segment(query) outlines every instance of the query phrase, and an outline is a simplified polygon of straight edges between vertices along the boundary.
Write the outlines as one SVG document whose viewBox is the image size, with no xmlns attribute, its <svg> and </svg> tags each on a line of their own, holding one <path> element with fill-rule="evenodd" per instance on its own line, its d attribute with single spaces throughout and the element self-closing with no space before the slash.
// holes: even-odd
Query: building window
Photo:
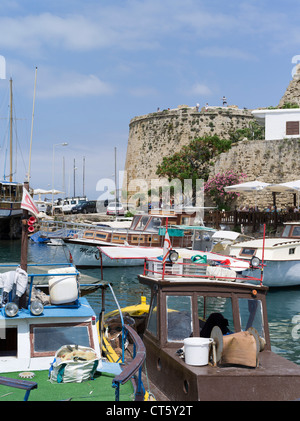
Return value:
<svg viewBox="0 0 300 421">
<path fill-rule="evenodd" d="M 299 135 L 299 121 L 287 121 L 286 124 L 286 135 Z"/>
</svg>

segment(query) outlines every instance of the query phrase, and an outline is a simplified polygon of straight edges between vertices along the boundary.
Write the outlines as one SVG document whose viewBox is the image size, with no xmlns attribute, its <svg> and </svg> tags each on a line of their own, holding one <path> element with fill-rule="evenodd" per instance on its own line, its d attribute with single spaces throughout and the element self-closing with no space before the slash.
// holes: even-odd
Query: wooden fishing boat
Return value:
<svg viewBox="0 0 300 421">
<path fill-rule="evenodd" d="M 196 216 L 196 211 L 192 214 L 179 213 L 165 214 L 145 214 L 135 215 L 129 229 L 114 229 L 106 227 L 96 227 L 87 229 L 71 238 L 64 238 L 64 241 L 68 248 L 73 262 L 78 268 L 87 267 L 100 266 L 100 260 L 98 246 L 116 246 L 120 247 L 129 245 L 136 247 L 162 247 L 163 245 L 166 226 L 170 226 L 168 230 L 172 246 L 181 248 L 192 247 L 193 243 L 193 229 L 188 225 L 179 228 L 184 224 L 192 224 Z M 116 259 L 112 261 L 104 258 L 101 265 L 106 266 L 125 266 L 132 266 L 143 265 L 143 260 L 127 259 L 120 262 Z M 215 232 L 210 227 L 205 230 Z M 205 228 L 199 226 L 199 230 Z"/>
<path fill-rule="evenodd" d="M 263 285 L 261 271 L 257 277 L 249 279 L 238 275 L 234 280 L 224 273 L 209 271 L 204 275 L 195 270 L 196 263 L 179 260 L 175 262 L 168 261 L 165 266 L 161 268 L 161 262 L 148 260 L 143 274 L 139 276 L 139 282 L 151 289 L 151 300 L 147 326 L 142 338 L 147 351 L 147 374 L 149 378 L 169 400 L 176 401 L 225 401 L 298 400 L 300 396 L 300 367 L 271 351 L 267 314 L 266 297 L 268 287 Z"/>
</svg>

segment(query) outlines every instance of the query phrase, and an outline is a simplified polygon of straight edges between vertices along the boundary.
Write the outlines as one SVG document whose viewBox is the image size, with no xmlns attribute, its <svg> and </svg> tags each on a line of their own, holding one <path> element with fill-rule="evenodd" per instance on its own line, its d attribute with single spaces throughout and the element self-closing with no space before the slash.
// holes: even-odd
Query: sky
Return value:
<svg viewBox="0 0 300 421">
<path fill-rule="evenodd" d="M 105 179 L 114 179 L 115 167 L 115 147 L 117 152 L 117 172 L 124 170 L 130 121 L 133 117 L 153 112 L 157 109 L 175 108 L 179 105 L 222 105 L 221 97 L 225 95 L 228 103 L 251 109 L 277 105 L 291 80 L 294 66 L 300 61 L 300 4 L 297 0 L 273 1 L 167 0 L 0 0 L 0 179 L 9 174 L 8 142 L 9 114 L 9 78 L 13 80 L 14 139 L 14 180 L 22 182 L 28 175 L 31 137 L 30 187 L 48 189 L 55 188 L 71 195 L 87 195 L 89 199 L 97 199 L 103 195 L 99 188 Z M 34 108 L 33 131 L 32 126 L 33 104 Z"/>
</svg>

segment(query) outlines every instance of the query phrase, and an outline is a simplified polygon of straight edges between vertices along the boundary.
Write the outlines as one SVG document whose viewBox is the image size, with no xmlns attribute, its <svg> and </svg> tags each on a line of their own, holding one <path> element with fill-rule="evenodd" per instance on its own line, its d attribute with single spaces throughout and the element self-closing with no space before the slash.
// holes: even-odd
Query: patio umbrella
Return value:
<svg viewBox="0 0 300 421">
<path fill-rule="evenodd" d="M 255 192 L 256 194 L 255 201 L 257 205 L 257 192 L 264 190 L 264 189 L 271 184 L 263 182 L 262 181 L 254 180 L 255 181 L 251 181 L 229 186 L 223 188 L 227 192 Z"/>
<path fill-rule="evenodd" d="M 266 187 L 270 185 L 271 184 L 263 182 L 257 180 L 238 184 L 225 187 L 224 190 L 228 192 L 232 191 L 241 192 L 247 192 L 260 191 L 266 188 Z"/>
<path fill-rule="evenodd" d="M 300 180 L 294 180 L 296 181 L 285 182 L 287 183 L 272 184 L 267 187 L 266 186 L 266 190 L 272 191 L 273 193 L 288 192 L 295 194 L 297 193 L 298 201 L 298 210 L 299 208 L 299 202 L 300 184 Z"/>
</svg>

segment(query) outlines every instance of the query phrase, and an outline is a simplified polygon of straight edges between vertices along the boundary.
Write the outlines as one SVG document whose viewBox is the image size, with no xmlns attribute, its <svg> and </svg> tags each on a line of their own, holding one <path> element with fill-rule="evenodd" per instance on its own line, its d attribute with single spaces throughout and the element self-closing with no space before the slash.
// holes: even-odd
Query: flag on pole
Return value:
<svg viewBox="0 0 300 421">
<path fill-rule="evenodd" d="M 172 248 L 170 238 L 167 230 L 166 228 L 166 232 L 164 240 L 163 249 L 163 262 L 164 264 L 169 254 L 169 252 L 171 249 Z"/>
<path fill-rule="evenodd" d="M 27 190 L 23 187 L 23 195 L 22 197 L 21 208 L 27 210 L 36 217 L 38 217 L 39 212 L 36 205 L 34 201 Z"/>
</svg>

